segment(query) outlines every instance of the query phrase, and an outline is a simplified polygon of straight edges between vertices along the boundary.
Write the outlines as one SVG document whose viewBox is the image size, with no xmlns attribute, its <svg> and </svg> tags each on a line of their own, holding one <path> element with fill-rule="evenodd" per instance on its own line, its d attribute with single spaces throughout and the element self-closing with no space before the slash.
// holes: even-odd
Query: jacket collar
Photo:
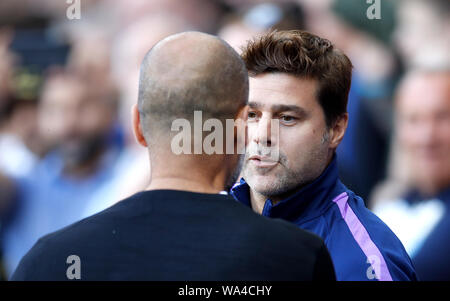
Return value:
<svg viewBox="0 0 450 301">
<path fill-rule="evenodd" d="M 340 182 L 338 178 L 338 172 L 336 154 L 333 159 L 321 175 L 311 183 L 302 188 L 290 196 L 273 206 L 270 199 L 266 200 L 263 210 L 262 215 L 275 218 L 280 218 L 291 221 L 309 219 L 321 215 L 323 211 L 331 205 L 333 197 L 345 191 L 345 187 Z M 242 177 L 240 182 L 232 187 L 231 194 L 236 200 L 245 205 L 251 207 L 249 190 L 251 189 Z"/>
</svg>

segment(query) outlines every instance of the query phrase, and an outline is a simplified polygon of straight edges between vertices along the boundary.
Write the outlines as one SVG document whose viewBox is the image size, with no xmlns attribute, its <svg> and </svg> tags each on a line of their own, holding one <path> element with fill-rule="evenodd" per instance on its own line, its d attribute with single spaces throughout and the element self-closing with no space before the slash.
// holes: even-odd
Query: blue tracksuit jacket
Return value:
<svg viewBox="0 0 450 301">
<path fill-rule="evenodd" d="M 363 200 L 343 185 L 338 177 L 336 156 L 320 177 L 293 195 L 273 206 L 270 200 L 266 201 L 261 215 L 274 218 L 281 218 L 293 222 L 301 228 L 312 232 L 322 237 L 330 253 L 335 268 L 337 280 L 345 281 L 350 280 L 367 280 L 398 281 L 418 280 L 411 261 L 402 244 L 391 230 L 375 215 L 365 207 Z M 250 206 L 249 185 L 242 179 L 231 190 L 231 194 L 241 203 Z"/>
</svg>

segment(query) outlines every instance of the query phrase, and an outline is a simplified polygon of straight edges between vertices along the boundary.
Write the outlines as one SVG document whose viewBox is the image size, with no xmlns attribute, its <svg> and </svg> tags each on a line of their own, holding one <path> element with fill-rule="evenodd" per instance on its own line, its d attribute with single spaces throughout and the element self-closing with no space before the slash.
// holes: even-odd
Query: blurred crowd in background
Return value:
<svg viewBox="0 0 450 301">
<path fill-rule="evenodd" d="M 102 210 L 147 186 L 149 179 L 149 167 L 146 150 L 135 143 L 131 131 L 130 108 L 137 100 L 139 65 L 145 54 L 156 42 L 167 36 L 178 32 L 195 30 L 218 35 L 240 52 L 247 41 L 270 30 L 303 29 L 327 38 L 349 56 L 354 66 L 352 85 L 348 102 L 349 124 L 344 140 L 337 150 L 341 181 L 365 199 L 366 203 L 398 236 L 413 260 L 419 276 L 424 280 L 450 280 L 450 170 L 450 0 L 381 0 L 380 19 L 369 19 L 366 12 L 371 4 L 363 0 L 307 0 L 285 1 L 227 0 L 80 0 L 80 19 L 68 20 L 67 11 L 71 3 L 55 0 L 1 0 L 0 5 L 0 233 L 1 277 L 7 280 L 22 257 L 40 237 Z"/>
</svg>

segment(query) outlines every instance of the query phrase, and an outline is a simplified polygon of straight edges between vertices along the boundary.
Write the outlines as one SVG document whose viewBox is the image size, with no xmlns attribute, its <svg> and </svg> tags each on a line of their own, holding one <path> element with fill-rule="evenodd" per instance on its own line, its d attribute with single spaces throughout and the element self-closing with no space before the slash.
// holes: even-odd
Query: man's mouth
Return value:
<svg viewBox="0 0 450 301">
<path fill-rule="evenodd" d="M 269 157 L 257 155 L 251 155 L 248 160 L 253 164 L 258 167 L 265 168 L 272 167 L 278 164 L 278 161 L 276 161 L 272 159 Z"/>
</svg>

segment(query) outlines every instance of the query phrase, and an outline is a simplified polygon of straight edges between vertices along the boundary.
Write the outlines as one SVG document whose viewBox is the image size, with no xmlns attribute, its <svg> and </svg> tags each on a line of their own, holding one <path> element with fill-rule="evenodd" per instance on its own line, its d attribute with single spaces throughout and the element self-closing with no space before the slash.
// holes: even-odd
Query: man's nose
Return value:
<svg viewBox="0 0 450 301">
<path fill-rule="evenodd" d="M 69 113 L 71 114 L 66 114 L 64 117 L 64 129 L 65 135 L 70 136 L 68 137 L 76 136 L 77 133 L 80 126 L 80 119 L 78 115 L 73 112 Z"/>
<path fill-rule="evenodd" d="M 276 140 L 274 135 L 276 131 L 274 128 L 276 126 L 277 122 L 270 117 L 272 116 L 265 116 L 263 115 L 258 122 L 256 126 L 254 135 L 253 136 L 253 141 L 256 143 L 266 147 L 272 147 L 275 141 Z"/>
<path fill-rule="evenodd" d="M 422 123 L 420 127 L 416 132 L 416 142 L 417 142 L 423 146 L 428 146 L 433 145 L 436 141 L 437 137 L 438 129 L 434 120 L 426 120 L 426 121 Z"/>
</svg>

